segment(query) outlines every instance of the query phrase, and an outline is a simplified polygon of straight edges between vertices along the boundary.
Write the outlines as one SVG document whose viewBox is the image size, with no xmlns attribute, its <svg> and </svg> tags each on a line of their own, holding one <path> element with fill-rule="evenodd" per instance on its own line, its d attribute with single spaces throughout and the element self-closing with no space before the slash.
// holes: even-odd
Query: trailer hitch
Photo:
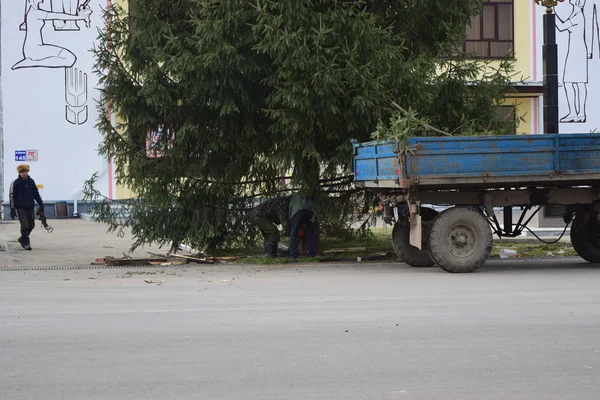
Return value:
<svg viewBox="0 0 600 400">
<path fill-rule="evenodd" d="M 522 208 L 521 216 L 514 227 L 512 225 L 512 207 L 509 207 L 504 207 L 504 227 L 500 226 L 496 213 L 490 214 L 486 207 L 486 213 L 488 216 L 488 222 L 492 228 L 493 232 L 500 238 L 505 237 L 516 237 L 522 234 L 523 230 L 528 229 L 527 225 L 543 206 L 540 205 L 529 217 L 524 223 L 523 221 L 528 211 L 532 210 L 532 206 L 529 205 Z M 509 208 L 508 216 L 506 212 L 507 208 Z"/>
<path fill-rule="evenodd" d="M 566 224 L 564 229 L 560 236 L 556 240 L 549 242 L 542 239 L 527 226 L 536 214 L 541 210 L 544 205 L 538 205 L 534 212 L 523 222 L 528 211 L 532 209 L 532 205 L 522 207 L 521 216 L 516 224 L 512 227 L 512 207 L 510 211 L 511 220 L 509 221 L 506 214 L 504 217 L 504 228 L 500 227 L 499 222 L 495 214 L 491 216 L 488 213 L 488 221 L 493 231 L 499 238 L 506 237 L 514 238 L 521 235 L 525 229 L 540 241 L 547 244 L 554 244 L 561 240 L 565 233 L 570 223 L 573 221 L 574 213 L 565 213 L 564 220 Z"/>
</svg>

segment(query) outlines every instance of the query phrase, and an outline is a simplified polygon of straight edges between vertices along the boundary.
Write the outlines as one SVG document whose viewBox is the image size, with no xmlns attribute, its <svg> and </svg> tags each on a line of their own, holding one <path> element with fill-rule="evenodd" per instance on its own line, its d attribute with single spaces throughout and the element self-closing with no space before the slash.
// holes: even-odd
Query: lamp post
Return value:
<svg viewBox="0 0 600 400">
<path fill-rule="evenodd" d="M 553 7 L 565 0 L 534 0 L 536 4 L 546 7 L 546 12 L 543 17 L 544 42 L 543 45 L 543 88 L 544 106 L 543 110 L 544 126 L 544 134 L 552 134 L 559 133 L 558 94 L 558 54 L 556 40 L 556 16 L 553 11 Z"/>
</svg>

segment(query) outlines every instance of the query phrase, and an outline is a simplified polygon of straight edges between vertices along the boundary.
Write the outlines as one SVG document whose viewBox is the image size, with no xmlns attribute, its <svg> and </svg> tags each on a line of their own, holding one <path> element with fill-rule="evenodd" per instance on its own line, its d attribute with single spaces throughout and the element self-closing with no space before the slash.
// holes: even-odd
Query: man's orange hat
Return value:
<svg viewBox="0 0 600 400">
<path fill-rule="evenodd" d="M 16 167 L 18 168 L 16 168 L 19 173 L 24 172 L 29 172 L 30 170 L 30 168 L 28 164 L 21 164 Z"/>
</svg>

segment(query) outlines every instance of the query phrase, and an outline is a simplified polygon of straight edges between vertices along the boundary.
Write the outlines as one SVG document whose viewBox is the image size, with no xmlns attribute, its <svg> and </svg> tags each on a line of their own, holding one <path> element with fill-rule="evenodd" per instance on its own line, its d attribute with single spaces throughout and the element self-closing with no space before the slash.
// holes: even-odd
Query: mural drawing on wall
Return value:
<svg viewBox="0 0 600 400">
<path fill-rule="evenodd" d="M 72 124 L 82 125 L 88 120 L 88 105 L 86 104 L 88 99 L 87 82 L 87 74 L 75 68 L 65 68 L 65 98 L 66 102 L 65 111 L 65 119 Z"/>
<path fill-rule="evenodd" d="M 77 10 L 80 8 L 79 4 L 79 0 L 50 0 L 50 8 L 52 12 L 68 14 L 72 15 L 77 14 Z M 80 29 L 77 20 L 64 19 L 62 20 L 53 20 L 53 26 L 55 31 L 79 31 Z M 26 21 L 25 19 L 19 27 L 20 31 L 26 31 Z M 29 2 L 25 1 L 25 16 L 28 12 Z"/>
<path fill-rule="evenodd" d="M 79 6 L 79 0 L 52 0 L 50 10 L 43 7 L 44 0 L 26 0 L 24 23 L 19 27 L 26 32 L 22 48 L 22 59 L 13 65 L 12 70 L 31 68 L 65 68 L 65 90 L 66 106 L 65 117 L 68 122 L 80 125 L 86 122 L 88 111 L 86 103 L 88 98 L 87 91 L 87 74 L 73 67 L 77 61 L 76 55 L 70 50 L 65 47 L 55 44 L 49 44 L 45 42 L 43 32 L 47 21 L 52 21 L 55 31 L 79 31 L 78 21 L 83 21 L 86 27 L 90 29 L 92 9 L 88 6 L 91 0 L 87 0 Z"/>
<path fill-rule="evenodd" d="M 588 58 L 591 59 L 596 58 L 600 58 L 600 42 L 599 38 L 600 32 L 600 28 L 598 20 L 597 9 L 597 4 L 599 0 L 588 0 L 585 5 L 584 10 L 584 14 L 589 22 L 586 26 L 585 31 L 585 39 L 588 46 Z"/>
<path fill-rule="evenodd" d="M 566 8 L 556 8 L 556 26 L 559 32 L 568 35 L 564 67 L 562 77 L 562 84 L 568 110 L 568 113 L 561 118 L 559 122 L 566 123 L 586 123 L 586 112 L 588 76 L 588 60 L 594 49 L 588 47 L 586 40 L 586 16 L 584 12 L 584 8 L 586 4 L 586 0 L 570 0 Z M 593 21 L 593 18 L 588 18 L 589 21 Z M 590 26 L 588 31 L 593 31 Z M 570 9 L 570 13 L 564 13 Z"/>
</svg>

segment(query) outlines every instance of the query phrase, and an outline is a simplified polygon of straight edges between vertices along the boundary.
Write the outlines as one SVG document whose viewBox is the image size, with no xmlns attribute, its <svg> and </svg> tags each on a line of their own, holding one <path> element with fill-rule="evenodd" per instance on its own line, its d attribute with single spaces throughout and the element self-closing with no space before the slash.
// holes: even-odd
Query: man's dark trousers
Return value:
<svg viewBox="0 0 600 400">
<path fill-rule="evenodd" d="M 291 259 L 297 259 L 298 255 L 298 231 L 302 225 L 306 225 L 307 229 L 306 236 L 308 244 L 307 257 L 311 258 L 316 256 L 317 238 L 316 229 L 317 231 L 317 224 L 312 219 L 314 214 L 312 210 L 305 209 L 298 212 L 291 218 L 290 250 L 289 254 Z"/>
<path fill-rule="evenodd" d="M 24 245 L 30 244 L 30 239 L 29 237 L 31 232 L 35 226 L 35 220 L 34 209 L 28 209 L 21 208 L 16 210 L 17 212 L 20 224 L 21 233 L 21 237 L 19 238 L 19 242 Z"/>
<path fill-rule="evenodd" d="M 274 223 L 268 220 L 264 219 L 259 219 L 254 221 L 263 235 L 264 239 L 264 250 L 267 256 L 273 258 L 277 257 L 277 250 L 280 237 L 279 231 L 277 227 Z"/>
</svg>

